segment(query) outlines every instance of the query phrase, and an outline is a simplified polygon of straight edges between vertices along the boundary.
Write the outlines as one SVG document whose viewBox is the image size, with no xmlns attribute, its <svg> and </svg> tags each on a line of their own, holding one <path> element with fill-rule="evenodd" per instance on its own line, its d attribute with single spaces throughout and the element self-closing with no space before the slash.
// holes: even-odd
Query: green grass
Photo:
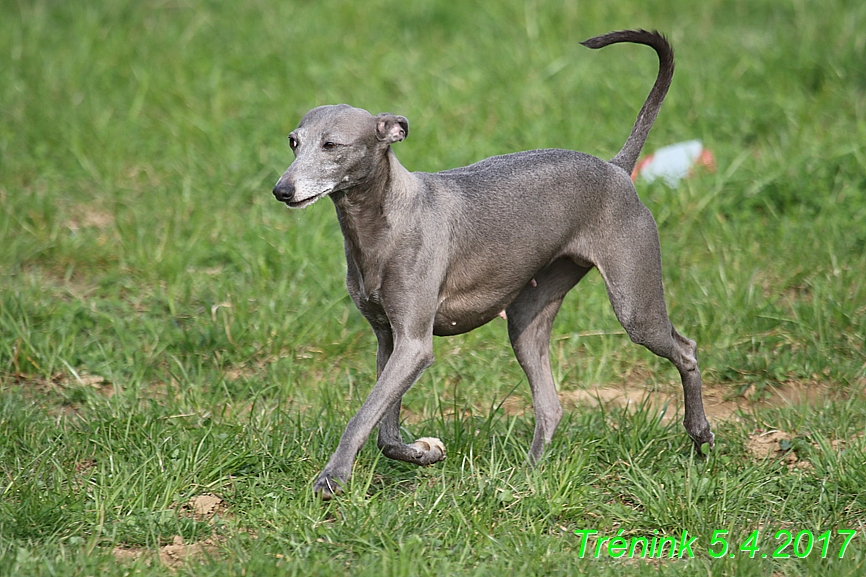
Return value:
<svg viewBox="0 0 866 577">
<path fill-rule="evenodd" d="M 0 15 L 0 575 L 148 575 L 471 574 L 862 575 L 866 570 L 866 279 L 866 6 L 860 1 L 711 0 L 690 6 L 668 0 L 605 2 L 242 2 L 97 0 L 87 3 L 5 2 Z M 523 464 L 534 422 L 501 406 L 508 396 L 529 407 L 529 390 L 498 320 L 470 335 L 435 340 L 436 363 L 405 397 L 407 436 L 437 435 L 448 445 L 448 461 L 423 470 L 379 458 L 372 441 L 361 451 L 347 495 L 323 506 L 309 489 L 375 379 L 373 335 L 345 293 L 341 234 L 328 201 L 291 213 L 274 201 L 269 191 L 292 157 L 284 138 L 308 108 L 338 102 L 408 116 L 412 135 L 394 148 L 407 169 L 431 171 L 467 164 L 490 155 L 537 147 L 569 147 L 608 158 L 620 148 L 656 73 L 655 56 L 646 47 L 581 48 L 580 39 L 626 27 L 658 28 L 670 36 L 678 58 L 674 83 L 645 150 L 698 137 L 715 153 L 719 170 L 695 175 L 675 189 L 641 183 L 637 190 L 659 223 L 669 312 L 681 332 L 698 341 L 706 386 L 732 398 L 752 384 L 760 394 L 781 386 L 811 386 L 823 392 L 811 404 L 747 409 L 735 419 L 714 422 L 718 447 L 706 462 L 693 459 L 684 430 L 647 405 L 630 411 L 583 407 L 568 411 L 542 468 L 528 472 Z M 554 329 L 552 367 L 562 392 L 594 385 L 676 386 L 677 372 L 621 334 L 598 274 L 592 274 L 567 298 Z M 598 530 L 603 537 L 696 536 L 695 559 L 646 562 L 580 557 L 580 529 Z M 829 555 L 772 559 L 778 530 L 833 532 Z M 745 450 L 751 434 L 776 428 L 789 433 L 793 450 L 810 467 L 790 468 L 776 457 L 758 461 Z M 174 569 L 158 561 L 158 549 L 180 535 L 187 544 L 211 540 L 206 553 Z M 192 516 L 186 503 L 202 493 L 219 495 L 225 506 L 212 520 Z M 707 551 L 713 532 L 726 530 L 738 556 L 713 559 Z M 761 549 L 754 559 L 738 549 L 760 527 Z M 837 530 L 858 531 L 841 561 Z M 117 559 L 115 547 L 144 553 L 138 559 Z"/>
</svg>

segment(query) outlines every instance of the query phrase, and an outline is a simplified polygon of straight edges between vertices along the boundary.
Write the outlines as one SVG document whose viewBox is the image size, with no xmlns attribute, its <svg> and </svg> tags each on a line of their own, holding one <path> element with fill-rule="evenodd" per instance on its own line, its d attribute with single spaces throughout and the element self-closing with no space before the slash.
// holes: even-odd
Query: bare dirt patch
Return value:
<svg viewBox="0 0 866 577">
<path fill-rule="evenodd" d="M 212 537 L 200 542 L 189 544 L 184 544 L 181 536 L 175 536 L 172 544 L 161 547 L 159 551 L 159 558 L 162 563 L 170 567 L 177 567 L 188 561 L 198 560 L 215 555 L 218 545 L 218 539 Z"/>
<path fill-rule="evenodd" d="M 220 543 L 225 539 L 221 537 L 211 537 L 197 543 L 185 544 L 182 537 L 178 535 L 173 538 L 173 543 L 160 547 L 157 552 L 142 548 L 129 548 L 115 547 L 112 553 L 117 560 L 124 561 L 130 561 L 140 559 L 151 561 L 156 558 L 165 566 L 175 569 L 187 562 L 199 560 L 215 556 Z"/>
<path fill-rule="evenodd" d="M 77 385 L 84 387 L 89 387 L 97 391 L 108 399 L 115 394 L 115 386 L 104 377 L 96 375 L 84 375 L 75 375 L 66 378 L 59 383 L 65 387 Z"/>
<path fill-rule="evenodd" d="M 705 411 L 711 422 L 722 421 L 741 422 L 745 416 L 759 409 L 776 408 L 806 404 L 818 406 L 835 395 L 825 383 L 808 381 L 770 385 L 763 387 L 736 385 L 704 385 L 702 395 Z M 677 385 L 657 386 L 653 388 L 635 385 L 619 384 L 597 386 L 584 389 L 557 392 L 564 410 L 572 409 L 579 406 L 636 409 L 641 406 L 654 411 L 666 410 L 661 420 L 665 423 L 682 418 L 682 389 Z M 511 394 L 501 402 L 501 407 L 507 415 L 520 416 L 532 413 L 533 408 L 527 394 Z M 419 423 L 427 417 L 403 406 L 401 417 L 406 423 Z M 470 417 L 474 414 L 489 412 L 489 406 L 474 405 L 470 408 L 459 411 L 463 417 Z M 444 410 L 445 416 L 454 416 L 455 411 L 449 407 Z"/>
<path fill-rule="evenodd" d="M 93 228 L 102 231 L 114 226 L 115 218 L 112 213 L 97 208 L 80 206 L 73 210 L 73 215 L 66 221 L 65 225 L 71 232 L 75 233 L 84 228 Z"/>
<path fill-rule="evenodd" d="M 18 368 L 18 359 L 13 357 L 13 367 L 16 371 L 11 375 L 13 382 L 27 386 L 28 390 L 43 394 L 65 390 L 75 386 L 79 386 L 91 388 L 109 397 L 114 395 L 114 387 L 106 378 L 98 375 L 89 375 L 85 373 L 71 375 L 62 372 L 54 373 L 48 379 L 25 373 Z"/>
<path fill-rule="evenodd" d="M 146 559 L 149 563 L 156 559 L 169 568 L 176 569 L 188 562 L 200 561 L 217 556 L 219 546 L 227 540 L 224 536 L 214 535 L 203 540 L 191 543 L 185 543 L 181 535 L 175 535 L 170 544 L 163 545 L 156 551 L 141 547 L 114 547 L 113 552 L 114 557 L 119 560 L 127 560 Z M 178 510 L 183 515 L 187 515 L 198 521 L 207 521 L 214 525 L 217 515 L 224 516 L 228 508 L 223 499 L 213 494 L 209 493 L 193 497 Z"/>
<path fill-rule="evenodd" d="M 791 434 L 777 429 L 765 432 L 757 431 L 751 435 L 745 445 L 746 450 L 755 461 L 762 461 L 766 459 L 779 460 L 785 463 L 788 469 L 812 467 L 810 462 L 801 460 L 793 448 L 792 442 L 795 437 Z"/>
<path fill-rule="evenodd" d="M 7 376 L 0 372 L 0 389 L 10 386 L 17 387 L 26 398 L 35 400 L 51 415 L 72 418 L 79 416 L 81 400 L 81 392 L 89 389 L 97 392 L 106 398 L 112 397 L 115 393 L 115 385 L 102 376 L 82 374 L 71 375 L 61 372 L 55 373 L 46 378 L 39 375 L 31 374 L 27 371 L 28 367 L 19 366 L 19 360 L 13 356 L 13 372 Z"/>
<path fill-rule="evenodd" d="M 759 388 L 753 384 L 747 387 L 737 387 L 705 386 L 703 392 L 704 408 L 711 422 L 727 421 L 742 422 L 745 417 L 759 409 L 777 408 L 802 405 L 819 406 L 833 398 L 835 393 L 825 384 L 818 382 L 791 382 Z M 662 421 L 666 423 L 682 417 L 682 391 L 677 387 L 651 390 L 638 387 L 624 386 L 608 386 L 575 391 L 559 392 L 559 398 L 564 407 L 572 407 L 580 405 L 630 408 L 645 407 L 656 412 L 666 408 Z M 755 461 L 769 460 L 782 462 L 790 470 L 807 470 L 813 466 L 807 457 L 814 451 L 840 451 L 865 435 L 858 435 L 850 439 L 831 439 L 823 446 L 816 442 L 808 432 L 794 433 L 778 430 L 756 429 L 749 437 L 745 444 L 746 453 Z M 503 403 L 506 411 L 512 407 L 508 403 Z"/>
<path fill-rule="evenodd" d="M 756 461 L 762 461 L 766 459 L 779 460 L 785 463 L 789 470 L 812 468 L 812 464 L 806 457 L 809 453 L 825 451 L 836 453 L 843 451 L 851 444 L 860 441 L 866 434 L 862 433 L 855 435 L 849 439 L 836 439 L 828 440 L 824 445 L 814 440 L 809 433 L 798 435 L 778 430 L 771 430 L 767 431 L 757 430 L 750 435 L 745 445 L 747 453 Z"/>
<path fill-rule="evenodd" d="M 745 445 L 748 453 L 754 458 L 759 460 L 774 456 L 782 456 L 786 451 L 783 447 L 785 444 L 789 445 L 793 435 L 786 432 L 777 430 L 772 430 L 765 432 L 756 432 L 751 435 Z"/>
<path fill-rule="evenodd" d="M 216 515 L 224 515 L 227 510 L 227 506 L 221 498 L 213 494 L 208 493 L 194 497 L 185 505 L 181 509 L 181 511 L 190 515 L 197 521 L 211 520 Z"/>
<path fill-rule="evenodd" d="M 826 385 L 815 382 L 792 382 L 759 390 L 752 384 L 737 396 L 736 387 L 704 386 L 702 393 L 705 411 L 710 420 L 740 420 L 740 415 L 754 410 L 803 404 L 818 404 L 828 398 L 829 393 Z M 668 409 L 662 420 L 666 422 L 680 416 L 682 404 L 682 392 L 679 387 L 659 388 L 652 390 L 645 388 L 626 385 L 604 386 L 572 391 L 560 391 L 559 398 L 564 407 L 572 407 L 580 405 L 597 405 L 629 408 L 643 406 L 656 410 L 660 410 L 667 405 Z M 508 402 L 502 405 L 508 410 Z"/>
</svg>

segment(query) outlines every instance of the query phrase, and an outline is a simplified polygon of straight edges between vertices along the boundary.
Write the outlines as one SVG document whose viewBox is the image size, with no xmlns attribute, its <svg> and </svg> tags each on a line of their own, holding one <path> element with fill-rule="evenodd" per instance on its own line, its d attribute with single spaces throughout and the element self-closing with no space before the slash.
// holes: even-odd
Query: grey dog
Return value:
<svg viewBox="0 0 866 577">
<path fill-rule="evenodd" d="M 671 361 L 681 374 L 685 402 L 684 427 L 698 449 L 705 443 L 712 447 L 715 438 L 704 413 L 695 343 L 677 333 L 668 318 L 663 294 L 660 248 L 655 220 L 636 194 L 630 175 L 669 88 L 674 69 L 672 48 L 660 33 L 638 30 L 612 32 L 581 43 L 594 49 L 625 41 L 654 47 L 661 61 L 658 76 L 624 146 L 610 162 L 582 153 L 559 149 L 534 150 L 492 157 L 472 165 L 432 174 L 407 171 L 398 161 L 390 146 L 408 136 L 408 121 L 402 116 L 384 113 L 376 115 L 347 105 L 320 106 L 307 113 L 288 139 L 296 157 L 273 189 L 276 199 L 295 209 L 305 207 L 328 195 L 332 199 L 344 238 L 348 293 L 378 338 L 377 381 L 359 411 L 349 422 L 334 454 L 315 482 L 314 492 L 328 500 L 349 480 L 354 459 L 374 427 L 378 424 L 378 447 L 387 458 L 428 466 L 445 458 L 445 446 L 436 438 L 422 438 L 411 444 L 403 443 L 399 426 L 402 396 L 434 361 L 432 337 L 466 333 L 501 315 L 506 317 L 510 343 L 530 385 L 537 423 L 527 459 L 537 463 L 563 415 L 549 364 L 549 345 L 552 323 L 566 294 L 595 266 L 602 274 L 614 312 L 632 341 Z"/>
</svg>

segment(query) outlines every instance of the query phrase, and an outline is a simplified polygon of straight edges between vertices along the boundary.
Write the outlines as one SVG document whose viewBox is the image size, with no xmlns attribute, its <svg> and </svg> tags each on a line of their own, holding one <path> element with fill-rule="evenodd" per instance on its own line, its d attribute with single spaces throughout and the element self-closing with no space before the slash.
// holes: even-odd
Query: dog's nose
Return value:
<svg viewBox="0 0 866 577">
<path fill-rule="evenodd" d="M 281 202 L 287 202 L 293 198 L 295 190 L 293 185 L 289 182 L 280 179 L 273 189 L 273 193 L 276 199 Z"/>
</svg>

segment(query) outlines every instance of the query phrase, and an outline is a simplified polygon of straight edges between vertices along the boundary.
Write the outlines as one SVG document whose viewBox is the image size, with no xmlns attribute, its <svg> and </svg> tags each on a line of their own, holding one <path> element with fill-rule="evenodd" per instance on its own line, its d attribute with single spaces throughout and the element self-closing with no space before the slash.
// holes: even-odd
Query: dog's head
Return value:
<svg viewBox="0 0 866 577">
<path fill-rule="evenodd" d="M 408 121 L 404 117 L 386 113 L 374 116 L 365 110 L 341 104 L 317 107 L 306 114 L 297 128 L 289 134 L 289 144 L 296 158 L 275 185 L 273 193 L 277 199 L 291 208 L 303 208 L 332 193 L 348 189 L 366 182 L 374 175 L 390 145 L 404 139 L 408 134 Z"/>
</svg>

